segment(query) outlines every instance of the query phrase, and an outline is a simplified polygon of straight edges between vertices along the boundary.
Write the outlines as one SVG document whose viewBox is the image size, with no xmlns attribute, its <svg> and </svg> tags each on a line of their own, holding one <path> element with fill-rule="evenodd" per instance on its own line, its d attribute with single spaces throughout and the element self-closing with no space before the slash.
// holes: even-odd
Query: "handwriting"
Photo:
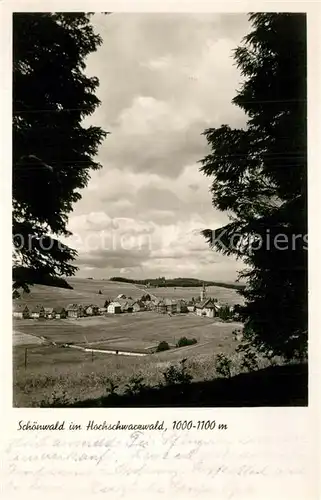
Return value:
<svg viewBox="0 0 321 500">
<path fill-rule="evenodd" d="M 200 437 L 199 433 L 195 435 L 165 432 L 155 436 L 138 431 L 127 434 L 114 434 L 110 437 L 88 437 L 88 433 L 78 437 L 74 434 L 51 433 L 44 435 L 20 434 L 8 442 L 5 451 L 5 478 L 4 491 L 9 493 L 22 491 L 55 492 L 57 484 L 66 483 L 71 485 L 74 492 L 101 495 L 112 493 L 112 498 L 122 498 L 134 490 L 135 494 L 144 493 L 164 495 L 175 492 L 184 497 L 208 496 L 228 499 L 243 497 L 251 498 L 258 477 L 276 480 L 293 477 L 298 478 L 305 476 L 305 446 L 300 451 L 292 446 L 282 447 L 282 443 L 259 439 L 233 440 L 228 437 Z"/>
</svg>

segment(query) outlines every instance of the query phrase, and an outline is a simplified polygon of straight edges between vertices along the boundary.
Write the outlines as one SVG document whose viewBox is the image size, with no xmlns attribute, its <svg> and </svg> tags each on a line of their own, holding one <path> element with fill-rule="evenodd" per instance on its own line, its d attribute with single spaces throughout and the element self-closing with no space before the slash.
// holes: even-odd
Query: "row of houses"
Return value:
<svg viewBox="0 0 321 500">
<path fill-rule="evenodd" d="M 109 314 L 115 314 L 137 312 L 141 311 L 146 310 L 146 306 L 144 302 L 140 299 L 136 300 L 130 299 L 124 297 L 120 297 L 113 301 L 108 304 L 106 312 Z"/>
<path fill-rule="evenodd" d="M 188 312 L 187 304 L 186 301 L 182 300 L 162 299 L 154 297 L 149 300 L 141 300 L 143 299 L 134 300 L 123 295 L 117 297 L 114 301 L 110 302 L 107 307 L 106 312 L 110 314 L 117 314 L 129 312 L 136 312 L 149 310 L 153 310 L 162 313 L 179 313 Z"/>
<path fill-rule="evenodd" d="M 158 301 L 155 301 L 155 308 L 157 312 L 162 313 L 184 313 L 193 312 L 200 316 L 214 317 L 218 315 L 221 308 L 221 306 L 211 298 L 209 298 L 204 300 L 197 303 L 191 302 L 187 302 L 182 299 L 178 300 L 170 299 L 162 299 Z"/>
<path fill-rule="evenodd" d="M 118 301 L 113 301 L 106 307 L 100 307 L 93 304 L 87 305 L 73 304 L 69 304 L 66 308 L 62 307 L 45 307 L 41 305 L 36 305 L 32 307 L 20 304 L 14 306 L 13 313 L 13 317 L 17 318 L 34 319 L 46 318 L 47 319 L 53 319 L 76 318 L 88 316 L 96 316 L 108 313 L 115 314 L 125 312 L 136 312 L 144 309 L 144 304 L 138 300 L 137 301 L 125 299 L 118 299 Z"/>
<path fill-rule="evenodd" d="M 59 318 L 68 317 L 65 308 L 61 307 L 51 308 L 53 307 L 46 307 L 46 308 L 41 305 L 36 305 L 30 308 L 26 305 L 19 304 L 15 304 L 13 310 L 13 317 L 18 318 L 26 318 L 24 319 L 33 318 L 37 319 L 40 318 L 51 317 L 55 316 L 55 317 Z"/>
<path fill-rule="evenodd" d="M 14 318 L 31 318 L 37 319 L 41 318 L 54 319 L 63 319 L 69 317 L 73 318 L 83 316 L 89 316 L 101 314 L 100 310 L 102 309 L 97 306 L 93 305 L 84 306 L 77 304 L 70 304 L 65 308 L 60 306 L 56 307 L 45 307 L 41 305 L 36 305 L 30 308 L 26 305 L 19 304 L 14 306 L 13 313 Z"/>
<path fill-rule="evenodd" d="M 198 302 L 190 301 L 189 302 L 182 299 L 174 300 L 176 299 L 160 299 L 152 295 L 151 302 L 145 304 L 146 307 L 150 309 L 155 310 L 160 313 L 170 313 L 168 314 L 183 313 L 194 312 L 199 316 L 214 317 L 219 315 L 220 310 L 222 306 L 219 304 L 212 298 L 206 298 L 206 288 L 204 283 Z"/>
<path fill-rule="evenodd" d="M 51 319 L 76 318 L 88 316 L 95 316 L 107 314 L 116 314 L 137 312 L 147 310 L 151 310 L 165 314 L 175 314 L 193 312 L 200 316 L 213 317 L 218 316 L 221 306 L 211 298 L 206 298 L 197 303 L 193 302 L 188 302 L 183 299 L 163 299 L 151 296 L 151 300 L 134 300 L 121 294 L 114 300 L 104 305 L 107 307 L 102 307 L 92 304 L 87 305 L 73 304 L 69 304 L 66 308 L 62 307 L 45 307 L 37 305 L 29 309 L 27 305 L 15 305 L 13 312 L 13 316 L 17 318 L 44 318 Z"/>
<path fill-rule="evenodd" d="M 185 300 L 181 299 L 177 300 L 173 299 L 157 299 L 152 301 L 152 305 L 151 307 L 155 309 L 157 312 L 162 313 L 173 313 L 171 314 L 180 313 L 186 313 L 188 312 L 188 308 L 187 303 Z"/>
</svg>

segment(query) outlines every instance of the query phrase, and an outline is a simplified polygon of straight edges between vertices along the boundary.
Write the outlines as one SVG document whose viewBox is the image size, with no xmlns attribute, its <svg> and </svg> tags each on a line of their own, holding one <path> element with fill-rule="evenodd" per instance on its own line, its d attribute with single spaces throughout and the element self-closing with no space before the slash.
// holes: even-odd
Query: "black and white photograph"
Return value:
<svg viewBox="0 0 321 500">
<path fill-rule="evenodd" d="M 13 407 L 24 408 L 303 407 L 308 406 L 308 300 L 307 15 L 303 12 L 168 13 L 137 12 L 14 12 L 12 16 L 12 360 Z"/>
</svg>

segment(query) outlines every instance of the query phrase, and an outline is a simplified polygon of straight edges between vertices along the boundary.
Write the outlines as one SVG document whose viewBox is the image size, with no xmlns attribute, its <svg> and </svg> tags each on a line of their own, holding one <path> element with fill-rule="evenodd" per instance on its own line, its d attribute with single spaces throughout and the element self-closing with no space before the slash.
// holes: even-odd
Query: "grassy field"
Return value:
<svg viewBox="0 0 321 500">
<path fill-rule="evenodd" d="M 180 315 L 170 317 L 151 312 L 143 312 L 109 317 L 87 318 L 75 320 L 14 320 L 14 342 L 13 355 L 14 377 L 14 405 L 19 406 L 28 406 L 38 402 L 51 395 L 54 390 L 59 392 L 66 391 L 70 399 L 84 399 L 93 394 L 99 397 L 106 391 L 106 378 L 111 378 L 124 388 L 129 378 L 141 373 L 148 384 L 159 383 L 161 376 L 161 372 L 171 363 L 187 358 L 194 375 L 200 381 L 213 374 L 213 365 L 214 355 L 220 352 L 233 353 L 236 343 L 233 338 L 232 331 L 241 325 L 230 323 L 221 323 L 208 318 L 198 317 L 192 314 Z M 30 339 L 44 337 L 49 341 L 58 343 L 73 342 L 79 345 L 108 349 L 143 350 L 158 344 L 163 339 L 174 345 L 181 336 L 197 339 L 198 344 L 155 354 L 150 354 L 144 357 L 133 357 L 118 355 L 86 352 L 74 349 L 49 345 L 44 341 L 43 345 L 31 345 Z M 28 335 L 27 366 L 25 369 L 25 347 L 21 342 L 22 335 Z"/>
<path fill-rule="evenodd" d="M 140 298 L 143 294 L 149 293 L 161 298 L 183 298 L 187 300 L 200 295 L 201 287 L 152 288 L 148 289 L 140 288 L 133 284 L 116 282 L 105 280 L 95 280 L 71 278 L 67 280 L 73 288 L 72 290 L 42 285 L 36 285 L 31 288 L 31 294 L 23 293 L 21 298 L 15 302 L 30 305 L 41 304 L 47 307 L 66 306 L 70 303 L 88 304 L 93 303 L 102 306 L 107 298 L 115 299 L 120 294 L 124 294 L 130 296 L 134 299 Z M 236 290 L 213 286 L 207 289 L 208 295 L 218 299 L 220 302 L 232 305 L 238 303 L 242 303 L 242 297 L 238 294 Z M 100 295 L 99 290 L 102 292 Z"/>
<path fill-rule="evenodd" d="M 146 311 L 137 313 L 73 319 L 57 320 L 14 320 L 14 327 L 15 331 L 39 337 L 43 336 L 50 341 L 60 343 L 91 344 L 105 342 L 111 342 L 115 345 L 135 344 L 135 342 L 144 342 L 150 345 L 158 344 L 162 339 L 174 345 L 182 335 L 191 338 L 195 337 L 199 343 L 216 343 L 219 338 L 232 338 L 231 332 L 240 325 L 236 323 L 225 323 L 205 317 L 200 317 L 190 313 L 170 316 Z"/>
<path fill-rule="evenodd" d="M 69 303 L 88 304 L 93 303 L 102 307 L 106 299 L 110 298 L 114 299 L 121 293 L 132 297 L 133 299 L 141 297 L 144 292 L 132 284 L 120 283 L 104 280 L 93 280 L 72 278 L 68 280 L 73 289 L 68 289 L 38 285 L 32 286 L 30 294 L 23 293 L 20 299 L 15 300 L 17 303 L 21 303 L 29 305 L 41 304 L 46 307 L 52 307 L 61 306 L 66 307 Z M 102 294 L 98 294 L 99 290 L 101 290 Z"/>
</svg>

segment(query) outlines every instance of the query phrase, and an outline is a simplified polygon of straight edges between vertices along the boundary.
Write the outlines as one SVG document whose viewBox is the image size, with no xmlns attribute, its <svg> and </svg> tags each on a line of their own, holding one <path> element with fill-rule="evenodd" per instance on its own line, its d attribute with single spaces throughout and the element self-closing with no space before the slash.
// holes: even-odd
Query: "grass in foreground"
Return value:
<svg viewBox="0 0 321 500">
<path fill-rule="evenodd" d="M 135 386 L 130 387 L 128 393 L 124 395 L 118 395 L 113 393 L 106 397 L 82 401 L 71 405 L 75 407 L 235 407 L 308 406 L 308 364 L 290 364 L 292 365 L 274 366 L 248 373 L 244 373 L 228 378 L 218 378 L 211 380 L 192 383 L 185 382 L 169 384 L 153 388 L 140 387 L 135 394 Z"/>
<path fill-rule="evenodd" d="M 211 399 L 207 396 L 197 396 L 197 392 L 202 389 L 207 393 L 215 381 L 216 387 L 223 382 L 217 382 L 218 377 L 233 378 L 246 370 L 241 355 L 236 353 L 227 356 L 223 354 L 193 354 L 186 359 L 184 355 L 184 348 L 177 350 L 176 359 L 168 359 L 166 352 L 144 358 L 109 355 L 95 353 L 93 359 L 91 353 L 81 353 L 72 349 L 42 346 L 41 348 L 33 348 L 30 357 L 32 363 L 25 369 L 23 364 L 24 348 L 14 348 L 14 387 L 13 402 L 16 407 L 48 406 L 76 404 L 81 406 L 100 405 L 99 401 L 110 406 L 114 404 L 113 400 L 106 400 L 106 396 L 111 393 L 117 393 L 117 404 L 135 404 L 127 399 L 129 394 L 142 388 L 150 392 L 150 405 L 147 399 L 143 405 L 154 406 L 173 401 L 171 394 L 162 386 L 171 384 L 170 376 L 166 381 L 164 374 L 174 370 L 174 383 L 181 383 L 180 375 L 175 375 L 182 365 L 180 361 L 184 358 L 184 367 L 191 381 L 192 392 L 185 404 L 200 405 L 202 398 L 209 401 L 209 405 L 216 405 L 216 399 Z M 270 365 L 266 359 L 259 358 L 256 365 L 257 373 Z M 251 391 L 251 387 L 243 387 L 243 400 Z M 283 360 L 277 359 L 275 363 L 281 364 Z M 259 394 L 263 391 L 256 385 Z M 239 399 L 233 394 L 236 403 Z M 90 394 L 90 403 L 86 402 Z M 176 402 L 183 402 L 179 397 Z M 252 383 L 251 378 L 246 383 Z"/>
</svg>

